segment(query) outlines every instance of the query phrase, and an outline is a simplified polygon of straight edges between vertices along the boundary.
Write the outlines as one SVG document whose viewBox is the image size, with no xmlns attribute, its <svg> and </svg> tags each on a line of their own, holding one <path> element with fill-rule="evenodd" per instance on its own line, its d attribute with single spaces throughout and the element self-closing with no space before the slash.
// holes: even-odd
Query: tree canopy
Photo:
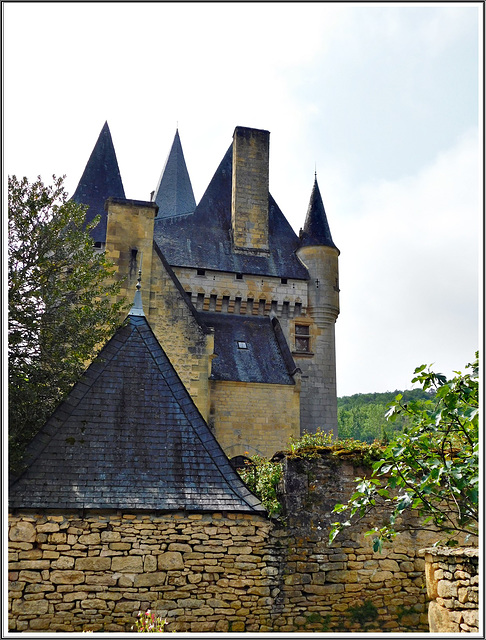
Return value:
<svg viewBox="0 0 486 640">
<path fill-rule="evenodd" d="M 415 510 L 423 519 L 413 527 L 438 531 L 438 542 L 450 545 L 457 544 L 460 536 L 477 535 L 478 529 L 479 438 L 478 429 L 478 352 L 475 361 L 467 365 L 465 373 L 457 372 L 451 380 L 423 365 L 417 368 L 412 382 L 420 383 L 424 391 L 436 391 L 432 399 L 406 402 L 401 394 L 397 395 L 395 403 L 389 410 L 388 418 L 393 421 L 398 416 L 407 415 L 412 424 L 385 448 L 379 460 L 374 463 L 371 477 L 358 478 L 355 492 L 347 503 L 335 505 L 335 513 L 348 513 L 348 519 L 334 523 L 330 533 L 331 542 L 345 527 L 350 526 L 353 516 L 363 517 L 372 511 L 380 500 L 390 504 L 389 521 L 366 532 L 374 537 L 374 550 L 380 550 L 383 542 L 397 535 L 399 518 L 408 510 Z"/>
<path fill-rule="evenodd" d="M 113 302 L 121 287 L 112 278 L 112 266 L 101 252 L 95 250 L 89 231 L 99 220 L 87 225 L 85 219 L 86 208 L 69 200 L 61 178 L 53 177 L 53 185 L 44 185 L 40 177 L 34 182 L 10 176 L 8 182 L 8 359 L 9 449 L 11 470 L 18 470 L 25 445 L 36 433 L 120 322 L 124 301 Z"/>
</svg>

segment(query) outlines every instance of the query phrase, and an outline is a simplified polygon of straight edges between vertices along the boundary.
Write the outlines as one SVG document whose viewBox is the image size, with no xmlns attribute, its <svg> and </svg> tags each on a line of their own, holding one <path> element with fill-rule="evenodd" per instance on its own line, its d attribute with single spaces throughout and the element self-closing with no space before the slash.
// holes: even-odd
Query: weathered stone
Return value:
<svg viewBox="0 0 486 640">
<path fill-rule="evenodd" d="M 75 562 L 75 569 L 83 571 L 106 571 L 110 569 L 112 561 L 109 557 L 104 557 L 97 556 L 93 557 L 77 558 Z"/>
<path fill-rule="evenodd" d="M 14 600 L 12 604 L 12 613 L 19 615 L 41 615 L 47 613 L 49 605 L 48 601 L 44 599 L 40 599 L 36 600 Z"/>
<path fill-rule="evenodd" d="M 75 563 L 75 559 L 70 556 L 61 556 L 51 563 L 51 569 L 72 569 Z"/>
<path fill-rule="evenodd" d="M 448 610 L 438 604 L 436 600 L 429 603 L 428 617 L 430 633 L 455 633 L 459 632 L 459 624 L 453 621 Z"/>
<path fill-rule="evenodd" d="M 51 572 L 50 579 L 53 584 L 79 584 L 83 583 L 85 579 L 85 575 L 82 571 L 70 570 L 56 570 Z"/>
<path fill-rule="evenodd" d="M 88 534 L 79 536 L 78 540 L 79 544 L 86 545 L 96 545 L 100 544 L 101 540 L 101 537 L 99 533 L 92 533 Z"/>
<path fill-rule="evenodd" d="M 134 587 L 140 587 L 155 586 L 164 585 L 166 577 L 166 572 L 152 572 L 150 573 L 145 573 L 135 576 Z"/>
<path fill-rule="evenodd" d="M 168 551 L 158 556 L 158 570 L 179 570 L 184 568 L 184 564 L 182 556 L 180 552 L 174 551 Z"/>
<path fill-rule="evenodd" d="M 144 557 L 144 561 L 143 566 L 144 573 L 153 572 L 157 570 L 157 556 L 148 555 Z"/>
<path fill-rule="evenodd" d="M 102 531 L 101 534 L 101 542 L 106 542 L 110 543 L 114 542 L 118 542 L 121 540 L 121 536 L 120 532 L 114 531 Z"/>
<path fill-rule="evenodd" d="M 142 573 L 143 569 L 143 564 L 141 556 L 116 556 L 112 558 L 111 570 L 115 572 Z"/>
<path fill-rule="evenodd" d="M 33 525 L 30 522 L 20 521 L 10 527 L 9 534 L 9 539 L 13 541 L 28 542 L 35 542 L 36 536 L 36 531 Z"/>
</svg>

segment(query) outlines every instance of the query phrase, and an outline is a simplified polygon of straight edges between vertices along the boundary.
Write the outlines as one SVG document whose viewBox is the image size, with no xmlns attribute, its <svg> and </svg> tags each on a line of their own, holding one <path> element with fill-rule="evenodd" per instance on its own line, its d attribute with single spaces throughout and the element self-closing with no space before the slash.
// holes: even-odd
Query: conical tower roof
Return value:
<svg viewBox="0 0 486 640">
<path fill-rule="evenodd" d="M 300 236 L 300 246 L 328 246 L 337 249 L 336 245 L 333 242 L 323 202 L 318 185 L 316 175 L 314 182 L 304 226 Z"/>
<path fill-rule="evenodd" d="M 152 331 L 136 296 L 135 303 L 124 326 L 119 329 L 29 446 L 27 452 L 27 467 L 23 474 L 11 484 L 9 495 L 9 508 L 68 508 L 123 509 L 254 512 L 265 513 L 260 501 L 251 493 L 232 466 L 205 422 Z"/>
<path fill-rule="evenodd" d="M 107 122 L 105 122 L 75 192 L 72 197 L 75 202 L 89 206 L 86 217 L 88 223 L 99 215 L 101 219 L 98 225 L 92 230 L 91 235 L 95 242 L 106 242 L 107 214 L 104 207 L 106 199 L 110 197 L 125 198 L 125 194 L 111 135 Z"/>
<path fill-rule="evenodd" d="M 168 217 L 193 213 L 196 207 L 196 204 L 191 183 L 185 161 L 179 134 L 177 129 L 174 140 L 156 189 L 154 199 L 159 208 L 158 217 Z"/>
</svg>

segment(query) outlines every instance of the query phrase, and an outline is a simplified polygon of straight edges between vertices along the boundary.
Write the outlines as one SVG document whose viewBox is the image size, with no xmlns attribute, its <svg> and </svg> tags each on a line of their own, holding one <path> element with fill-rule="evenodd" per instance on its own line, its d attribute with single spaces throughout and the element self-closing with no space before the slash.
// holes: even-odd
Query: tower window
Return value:
<svg viewBox="0 0 486 640">
<path fill-rule="evenodd" d="M 289 301 L 285 301 L 283 302 L 282 311 L 282 317 L 287 318 L 289 315 Z"/>
<path fill-rule="evenodd" d="M 286 278 L 281 278 L 281 284 L 286 284 L 288 283 L 288 279 Z"/>
<path fill-rule="evenodd" d="M 198 268 L 197 271 L 197 275 L 200 276 L 205 276 L 206 274 L 206 273 L 205 269 L 202 269 Z"/>
<path fill-rule="evenodd" d="M 302 303 L 297 302 L 295 303 L 294 312 L 294 317 L 298 317 L 301 315 L 302 309 Z"/>
<path fill-rule="evenodd" d="M 310 352 L 310 329 L 308 325 L 301 325 L 295 324 L 295 347 L 296 351 L 305 352 Z"/>
<path fill-rule="evenodd" d="M 237 341 L 238 349 L 244 349 L 244 350 L 248 349 L 248 347 L 247 342 L 243 341 Z"/>
<path fill-rule="evenodd" d="M 203 310 L 204 302 L 204 293 L 198 293 L 197 296 L 197 301 L 196 306 L 197 310 Z"/>
<path fill-rule="evenodd" d="M 209 311 L 215 311 L 216 309 L 217 295 L 213 294 L 210 295 Z"/>
<path fill-rule="evenodd" d="M 259 301 L 259 305 L 258 314 L 260 315 L 264 315 L 265 313 L 266 300 L 264 299 L 260 299 Z"/>
<path fill-rule="evenodd" d="M 236 273 L 235 279 L 236 278 L 238 280 L 243 280 L 243 274 L 241 273 Z"/>
</svg>

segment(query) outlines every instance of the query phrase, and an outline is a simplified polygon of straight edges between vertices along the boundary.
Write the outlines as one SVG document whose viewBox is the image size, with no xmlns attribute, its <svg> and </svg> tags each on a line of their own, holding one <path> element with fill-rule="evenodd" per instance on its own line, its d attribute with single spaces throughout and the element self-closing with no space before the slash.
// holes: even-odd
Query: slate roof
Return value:
<svg viewBox="0 0 486 640">
<path fill-rule="evenodd" d="M 155 220 L 154 239 L 172 266 L 200 268 L 231 272 L 301 279 L 309 279 L 308 271 L 294 253 L 299 248 L 299 239 L 286 219 L 271 195 L 269 193 L 269 255 L 264 257 L 233 252 L 231 236 L 232 151 L 231 145 L 219 166 L 201 200 L 192 214 L 182 216 L 160 217 Z"/>
<path fill-rule="evenodd" d="M 211 379 L 218 380 L 291 385 L 295 384 L 292 376 L 297 369 L 284 336 L 279 336 L 278 331 L 280 327 L 276 318 L 272 321 L 270 317 L 246 316 L 218 313 L 200 312 L 199 314 L 205 325 L 214 328 L 214 352 L 216 356 L 212 361 L 212 368 Z M 245 344 L 247 348 L 239 348 L 238 342 Z"/>
<path fill-rule="evenodd" d="M 323 202 L 318 185 L 316 176 L 315 178 L 305 221 L 304 227 L 300 235 L 300 242 L 301 246 L 328 246 L 338 249 L 333 242 Z"/>
<path fill-rule="evenodd" d="M 265 512 L 260 502 L 248 489 L 234 470 L 194 404 L 143 315 L 130 315 L 127 324 L 118 330 L 70 393 L 29 446 L 28 453 L 30 457 L 26 471 L 10 486 L 10 508 L 48 508 L 139 509 L 162 510 Z M 135 303 L 132 311 L 140 311 L 140 305 Z"/>
<path fill-rule="evenodd" d="M 165 217 L 176 216 L 191 213 L 195 210 L 196 204 L 190 179 L 185 161 L 178 130 L 176 130 L 174 140 L 156 189 L 154 199 L 159 208 L 158 216 Z"/>
<path fill-rule="evenodd" d="M 110 131 L 107 122 L 105 122 L 77 187 L 71 199 L 80 204 L 89 206 L 86 217 L 88 222 L 92 221 L 96 216 L 100 215 L 100 223 L 90 232 L 94 242 L 106 242 L 107 214 L 104 207 L 105 202 L 108 197 L 125 198 L 125 194 Z"/>
</svg>

